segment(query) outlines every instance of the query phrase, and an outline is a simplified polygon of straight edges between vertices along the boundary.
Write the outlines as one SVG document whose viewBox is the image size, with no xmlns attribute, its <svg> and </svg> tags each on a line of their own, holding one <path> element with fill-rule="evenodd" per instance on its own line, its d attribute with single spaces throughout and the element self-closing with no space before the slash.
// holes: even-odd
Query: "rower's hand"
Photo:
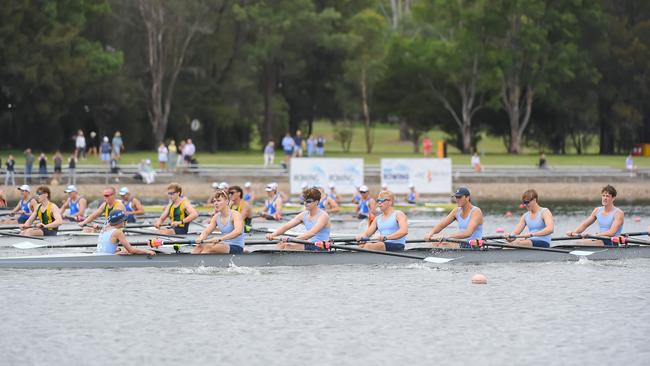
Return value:
<svg viewBox="0 0 650 366">
<path fill-rule="evenodd" d="M 574 231 L 569 231 L 565 234 L 570 237 L 574 237 L 578 235 L 578 233 Z"/>
<path fill-rule="evenodd" d="M 202 239 L 198 238 L 196 239 L 195 240 L 195 244 L 199 245 L 203 243 L 205 241 Z"/>
<path fill-rule="evenodd" d="M 21 224 L 20 227 L 22 230 L 25 230 L 29 228 L 29 226 L 25 224 Z"/>
<path fill-rule="evenodd" d="M 429 240 L 433 242 L 442 242 L 444 238 L 442 234 L 433 234 L 435 235 L 430 235 Z"/>
<path fill-rule="evenodd" d="M 154 223 L 154 227 L 157 229 L 160 229 L 161 225 L 162 227 L 162 222 L 161 224 L 160 220 L 158 220 Z"/>
<path fill-rule="evenodd" d="M 144 251 L 146 255 L 148 255 L 152 256 L 156 255 L 156 252 L 150 250 L 146 250 L 146 248 Z"/>
<path fill-rule="evenodd" d="M 516 236 L 510 233 L 505 233 L 504 236 L 505 240 L 509 242 L 512 242 L 516 240 Z"/>
<path fill-rule="evenodd" d="M 280 221 L 282 217 L 282 215 L 280 213 L 276 212 L 273 216 L 273 217 L 276 221 Z"/>
<path fill-rule="evenodd" d="M 179 221 L 171 221 L 170 226 L 174 228 L 179 226 L 180 224 L 181 226 L 181 222 Z"/>
<path fill-rule="evenodd" d="M 281 239 L 280 237 L 280 242 L 285 243 L 286 243 L 290 240 L 289 239 L 288 237 L 282 237 Z"/>
<path fill-rule="evenodd" d="M 270 233 L 266 235 L 265 238 L 270 241 L 273 240 L 275 240 L 275 236 L 271 233 Z"/>
<path fill-rule="evenodd" d="M 85 220 L 80 222 L 79 221 L 78 225 L 83 228 L 84 227 L 86 226 L 86 222 Z"/>
<path fill-rule="evenodd" d="M 45 225 L 43 223 L 39 223 L 35 225 L 36 228 L 41 229 L 45 228 Z"/>
</svg>

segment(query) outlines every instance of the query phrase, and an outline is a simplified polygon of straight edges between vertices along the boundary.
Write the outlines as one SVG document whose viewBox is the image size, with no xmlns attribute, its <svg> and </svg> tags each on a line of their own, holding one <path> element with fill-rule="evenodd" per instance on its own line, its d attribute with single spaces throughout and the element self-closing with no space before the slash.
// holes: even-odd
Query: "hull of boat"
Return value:
<svg viewBox="0 0 650 366">
<path fill-rule="evenodd" d="M 299 266 L 330 265 L 382 265 L 420 263 L 425 263 L 414 259 L 375 254 L 342 251 L 326 252 L 285 252 L 260 250 L 249 254 L 237 255 L 216 254 L 202 255 L 180 254 L 159 254 L 154 256 L 138 255 L 119 256 L 115 255 L 79 254 L 61 254 L 37 256 L 0 258 L 0 268 L 109 268 L 154 267 L 166 268 L 183 267 L 228 267 L 233 266 L 250 267 Z M 525 262 L 576 261 L 578 257 L 563 253 L 523 250 L 508 250 L 492 249 L 483 251 L 465 250 L 443 250 L 427 252 L 415 251 L 408 251 L 408 253 L 424 257 L 431 256 L 455 259 L 443 265 Z M 589 260 L 621 260 L 639 258 L 650 258 L 650 247 L 609 248 L 588 256 Z"/>
</svg>

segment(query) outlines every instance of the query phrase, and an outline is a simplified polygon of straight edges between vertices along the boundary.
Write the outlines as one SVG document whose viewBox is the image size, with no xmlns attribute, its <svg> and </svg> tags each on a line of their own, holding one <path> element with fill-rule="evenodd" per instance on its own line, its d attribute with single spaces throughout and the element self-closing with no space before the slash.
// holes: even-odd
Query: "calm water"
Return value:
<svg viewBox="0 0 650 366">
<path fill-rule="evenodd" d="M 477 364 L 501 365 L 546 364 L 570 365 L 601 364 L 647 365 L 650 358 L 650 259 L 610 262 L 544 263 L 515 263 L 506 265 L 452 266 L 438 269 L 419 264 L 400 266 L 331 266 L 301 268 L 231 269 L 196 268 L 172 270 L 150 269 L 109 270 L 0 270 L 0 365 L 116 365 L 139 364 L 172 365 L 228 364 L 251 365 L 310 365 Z M 556 216 L 559 234 L 576 225 L 582 217 L 567 211 Z M 486 231 L 492 233 L 498 226 L 513 226 L 517 221 L 492 211 Z M 626 220 L 626 231 L 639 231 L 650 222 L 645 210 L 637 210 L 642 221 Z M 469 278 L 477 272 L 488 276 L 488 285 L 472 285 Z"/>
</svg>

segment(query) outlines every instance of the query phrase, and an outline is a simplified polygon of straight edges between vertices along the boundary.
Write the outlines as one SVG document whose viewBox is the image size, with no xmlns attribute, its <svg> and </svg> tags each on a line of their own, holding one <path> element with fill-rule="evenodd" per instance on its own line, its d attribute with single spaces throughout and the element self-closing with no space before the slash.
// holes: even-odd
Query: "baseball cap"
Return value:
<svg viewBox="0 0 650 366">
<path fill-rule="evenodd" d="M 334 183 L 330 183 L 329 186 L 329 188 L 335 188 L 335 184 Z"/>
<path fill-rule="evenodd" d="M 64 194 L 65 193 L 77 192 L 78 191 L 75 185 L 70 185 L 64 190 Z"/>
<path fill-rule="evenodd" d="M 303 190 L 307 188 L 308 188 L 308 183 L 304 182 L 305 183 L 302 183 L 301 187 Z"/>
<path fill-rule="evenodd" d="M 369 190 L 367 186 L 366 185 L 362 185 L 359 187 L 359 191 L 362 192 L 368 192 Z"/>
<path fill-rule="evenodd" d="M 212 188 L 214 189 L 218 189 L 219 187 L 219 183 L 215 182 L 214 181 L 211 185 Z"/>
<path fill-rule="evenodd" d="M 408 186 L 408 188 L 413 188 L 416 186 L 412 183 L 411 182 Z"/>
<path fill-rule="evenodd" d="M 246 183 L 245 181 L 244 187 L 247 188 L 251 187 L 252 185 L 252 183 L 248 181 Z"/>
<path fill-rule="evenodd" d="M 126 214 L 121 210 L 113 210 L 110 214 L 108 218 L 108 220 L 111 225 L 115 225 L 121 223 L 126 220 Z"/>
<path fill-rule="evenodd" d="M 460 187 L 454 192 L 453 197 L 470 196 L 470 192 L 468 188 L 464 187 Z"/>
<path fill-rule="evenodd" d="M 265 187 L 265 191 L 269 192 L 274 190 L 273 184 L 271 182 L 269 185 L 268 183 Z"/>
<path fill-rule="evenodd" d="M 31 192 L 31 189 L 29 185 L 20 185 L 22 186 L 18 187 L 18 190 L 23 191 Z"/>
<path fill-rule="evenodd" d="M 388 185 L 384 183 L 384 184 L 381 185 L 382 190 L 386 190 L 388 189 Z"/>
<path fill-rule="evenodd" d="M 221 182 L 219 183 L 217 188 L 220 189 L 228 189 L 229 187 L 228 183 L 226 182 Z"/>
<path fill-rule="evenodd" d="M 127 187 L 121 187 L 118 193 L 121 196 L 123 196 L 131 192 L 129 190 Z"/>
</svg>

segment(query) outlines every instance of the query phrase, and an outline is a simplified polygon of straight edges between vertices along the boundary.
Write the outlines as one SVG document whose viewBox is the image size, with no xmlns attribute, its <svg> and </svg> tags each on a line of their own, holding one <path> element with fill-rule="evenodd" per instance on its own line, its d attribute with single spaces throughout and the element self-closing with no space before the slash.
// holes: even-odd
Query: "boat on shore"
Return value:
<svg viewBox="0 0 650 366">
<path fill-rule="evenodd" d="M 65 253 L 57 254 L 0 258 L 0 269 L 16 268 L 21 269 L 38 268 L 47 269 L 70 268 L 117 268 L 152 267 L 158 268 L 207 267 L 266 267 L 289 266 L 342 265 L 399 265 L 415 263 L 425 263 L 423 258 L 431 256 L 449 259 L 445 265 L 472 265 L 494 263 L 537 262 L 562 262 L 577 261 L 580 257 L 568 253 L 519 249 L 490 249 L 479 250 L 453 249 L 419 250 L 408 250 L 402 253 L 416 258 L 408 258 L 391 255 L 348 251 L 344 250 L 324 252 L 315 252 L 260 250 L 241 255 L 221 254 L 207 254 L 195 255 L 183 253 L 158 254 L 154 256 L 142 255 L 117 255 L 86 253 Z M 624 260 L 640 258 L 650 258 L 650 246 L 632 246 L 628 247 L 604 248 L 591 248 L 595 252 L 588 256 L 588 260 Z M 427 263 L 424 265 L 444 265 Z"/>
</svg>

